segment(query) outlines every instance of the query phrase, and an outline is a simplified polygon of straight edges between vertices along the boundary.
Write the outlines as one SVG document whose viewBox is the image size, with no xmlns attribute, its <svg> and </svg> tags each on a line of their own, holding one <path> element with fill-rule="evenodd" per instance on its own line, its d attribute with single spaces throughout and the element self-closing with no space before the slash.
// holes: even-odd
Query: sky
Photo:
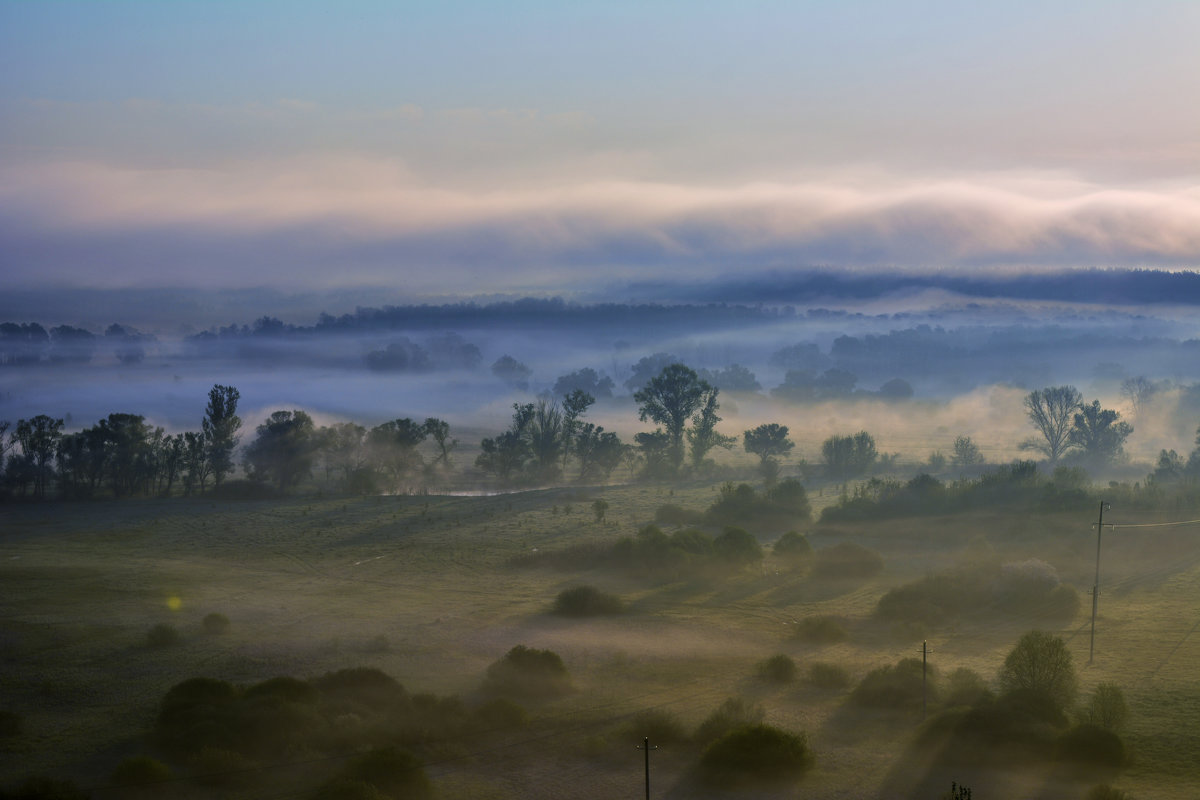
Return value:
<svg viewBox="0 0 1200 800">
<path fill-rule="evenodd" d="M 0 273 L 9 289 L 271 288 L 313 292 L 382 287 L 415 298 L 496 293 L 563 294 L 645 280 L 685 281 L 739 273 L 810 268 L 987 272 L 1089 267 L 1200 269 L 1200 2 L 837 2 L 534 2 L 19 2 L 0 0 Z"/>
</svg>

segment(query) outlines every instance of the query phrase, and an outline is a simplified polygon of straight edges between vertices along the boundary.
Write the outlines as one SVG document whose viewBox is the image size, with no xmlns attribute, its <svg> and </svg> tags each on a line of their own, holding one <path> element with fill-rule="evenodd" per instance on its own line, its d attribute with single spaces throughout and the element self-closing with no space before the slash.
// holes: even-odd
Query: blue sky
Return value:
<svg viewBox="0 0 1200 800">
<path fill-rule="evenodd" d="M 850 269 L 993 270 L 1087 266 L 1197 268 L 1200 258 L 1200 4 L 1187 2 L 900 2 L 602 3 L 0 2 L 0 266 L 11 286 L 410 286 L 413 295 L 496 291 L 565 292 L 603 280 L 689 277 L 821 265 Z"/>
</svg>

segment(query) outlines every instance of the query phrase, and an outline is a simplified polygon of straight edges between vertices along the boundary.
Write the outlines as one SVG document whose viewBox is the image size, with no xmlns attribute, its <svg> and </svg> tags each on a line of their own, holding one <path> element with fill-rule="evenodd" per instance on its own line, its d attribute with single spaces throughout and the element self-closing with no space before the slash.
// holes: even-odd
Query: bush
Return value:
<svg viewBox="0 0 1200 800">
<path fill-rule="evenodd" d="M 790 565 L 798 565 L 812 556 L 813 549 L 806 536 L 793 530 L 785 533 L 774 543 L 772 550 L 774 557 Z"/>
<path fill-rule="evenodd" d="M 831 644 L 843 641 L 848 638 L 848 634 L 839 617 L 827 615 L 816 615 L 803 618 L 796 624 L 795 637 L 803 641 L 814 644 Z"/>
<path fill-rule="evenodd" d="M 1020 689 L 1044 695 L 1060 709 L 1069 708 L 1077 693 L 1077 681 L 1072 661 L 1072 655 L 1062 638 L 1039 630 L 1034 630 L 1023 635 L 1006 658 L 1000 674 L 1000 683 L 1003 690 L 1009 692 Z"/>
<path fill-rule="evenodd" d="M 1113 732 L 1097 726 L 1085 723 L 1074 727 L 1060 738 L 1058 744 L 1058 754 L 1061 759 L 1071 761 L 1104 766 L 1119 767 L 1125 763 L 1125 750 L 1121 739 Z"/>
<path fill-rule="evenodd" d="M 947 695 L 945 701 L 947 706 L 969 706 L 974 705 L 989 697 L 991 693 L 986 682 L 979 674 L 967 668 L 960 667 L 954 670 L 948 677 Z"/>
<path fill-rule="evenodd" d="M 202 622 L 203 627 L 206 633 L 215 635 L 227 632 L 231 624 L 229 618 L 221 613 L 214 612 L 205 616 Z"/>
<path fill-rule="evenodd" d="M 566 616 L 578 617 L 617 614 L 623 612 L 623 604 L 619 597 L 601 591 L 592 585 L 584 585 L 564 590 L 557 595 L 554 609 L 556 613 Z"/>
<path fill-rule="evenodd" d="M 0 711 L 0 739 L 15 737 L 21 734 L 23 726 L 23 720 L 20 714 L 10 711 Z"/>
<path fill-rule="evenodd" d="M 850 676 L 847 670 L 841 666 L 825 662 L 815 662 L 809 665 L 806 679 L 809 684 L 822 689 L 843 689 L 849 686 L 851 682 Z"/>
<path fill-rule="evenodd" d="M 147 756 L 136 756 L 127 758 L 121 761 L 113 772 L 111 780 L 115 785 L 127 787 L 140 786 L 163 783 L 172 779 L 173 773 L 167 765 L 157 760 Z"/>
<path fill-rule="evenodd" d="M 1111 786 L 1107 784 L 1099 784 L 1091 789 L 1085 796 L 1085 800 L 1132 800 L 1131 795 L 1124 791 Z"/>
<path fill-rule="evenodd" d="M 655 513 L 655 522 L 665 525 L 673 525 L 678 526 L 700 524 L 704 522 L 706 516 L 702 513 L 688 510 L 676 504 L 666 504 L 659 507 Z"/>
<path fill-rule="evenodd" d="M 726 562 L 740 566 L 761 560 L 763 556 L 762 548 L 755 537 L 743 529 L 729 526 L 713 541 L 713 549 L 715 554 Z"/>
<path fill-rule="evenodd" d="M 795 680 L 797 669 L 795 662 L 788 656 L 784 654 L 777 654 L 759 663 L 756 668 L 759 676 L 769 681 L 780 683 L 787 683 Z"/>
<path fill-rule="evenodd" d="M 258 766 L 255 762 L 234 751 L 210 747 L 204 747 L 189 760 L 193 771 L 192 780 L 206 786 L 228 787 L 235 786 L 251 781 L 250 773 Z"/>
<path fill-rule="evenodd" d="M 180 636 L 177 629 L 172 625 L 165 623 L 159 623 L 152 627 L 147 633 L 147 645 L 153 648 L 165 648 L 176 644 L 180 641 Z"/>
<path fill-rule="evenodd" d="M 371 784 L 364 781 L 348 778 L 336 778 L 322 786 L 314 797 L 314 800 L 393 800 L 390 796 L 381 792 Z"/>
<path fill-rule="evenodd" d="M 865 578 L 875 576 L 883 570 L 884 562 L 882 556 L 877 552 L 856 543 L 846 542 L 818 550 L 815 555 L 814 575 L 823 578 Z"/>
<path fill-rule="evenodd" d="M 738 728 L 723 735 L 706 748 L 701 759 L 701 769 L 710 777 L 720 783 L 745 781 L 754 782 L 773 782 L 798 778 L 813 766 L 814 760 L 804 733 L 795 734 L 762 723 Z"/>
<path fill-rule="evenodd" d="M 528 723 L 529 715 L 525 708 L 509 699 L 500 697 L 488 701 L 474 711 L 475 720 L 488 729 L 503 729 L 520 727 Z"/>
<path fill-rule="evenodd" d="M 419 759 L 410 752 L 393 746 L 373 750 L 351 761 L 336 778 L 324 787 L 318 797 L 374 797 L 369 792 L 363 793 L 368 787 L 385 796 L 411 798 L 415 800 L 432 797 L 432 787 Z M 325 794 L 336 789 L 340 794 Z"/>
<path fill-rule="evenodd" d="M 703 744 L 709 742 L 736 728 L 760 724 L 766 715 L 762 706 L 752 705 L 742 698 L 736 697 L 727 699 L 702 722 L 695 734 L 696 742 Z"/>
<path fill-rule="evenodd" d="M 636 715 L 628 727 L 629 736 L 643 739 L 648 738 L 652 746 L 659 744 L 667 745 L 684 741 L 686 737 L 685 728 L 674 713 L 659 709 L 651 709 L 641 712 Z"/>
<path fill-rule="evenodd" d="M 936 698 L 933 666 L 928 666 L 928 683 L 922 680 L 923 665 L 919 659 L 902 659 L 894 665 L 887 665 L 869 672 L 851 693 L 850 700 L 858 705 L 882 708 L 914 708 L 922 705 L 926 690 L 930 699 Z"/>
<path fill-rule="evenodd" d="M 516 645 L 504 656 L 488 667 L 482 690 L 492 695 L 509 695 L 532 698 L 561 695 L 570 690 L 570 682 L 568 672 L 560 657 L 551 650 L 542 650 Z"/>
</svg>

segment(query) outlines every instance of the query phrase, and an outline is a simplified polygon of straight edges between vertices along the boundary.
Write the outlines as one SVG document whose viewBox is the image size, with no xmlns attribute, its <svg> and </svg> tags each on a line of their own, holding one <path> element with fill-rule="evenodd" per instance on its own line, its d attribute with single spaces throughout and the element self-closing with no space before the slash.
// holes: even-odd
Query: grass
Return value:
<svg viewBox="0 0 1200 800">
<path fill-rule="evenodd" d="M 476 697 L 488 665 L 519 643 L 560 653 L 576 691 L 534 714 L 513 745 L 495 753 L 470 741 L 428 774 L 442 796 L 593 797 L 625 795 L 641 764 L 626 734 L 635 715 L 653 707 L 672 713 L 691 731 L 726 697 L 745 696 L 766 708 L 766 723 L 806 734 L 819 766 L 802 780 L 805 797 L 879 795 L 920 719 L 846 709 L 845 692 L 760 681 L 754 667 L 776 653 L 793 657 L 802 676 L 814 660 L 841 665 L 855 682 L 874 668 L 919 654 L 920 643 L 901 641 L 871 613 L 886 590 L 970 557 L 970 540 L 982 535 L 1003 561 L 1042 558 L 1084 593 L 1091 587 L 1095 541 L 1086 521 L 1065 515 L 1007 517 L 996 513 L 817 528 L 806 532 L 816 549 L 852 540 L 884 555 L 881 575 L 825 581 L 773 569 L 771 559 L 729 578 L 658 583 L 592 569 L 573 572 L 512 564 L 519 555 L 632 534 L 666 502 L 700 510 L 712 504 L 718 485 L 696 485 L 607 487 L 608 521 L 596 524 L 586 490 L 554 489 L 491 497 L 289 498 L 222 505 L 186 500 L 0 507 L 0 695 L 21 721 L 21 736 L 0 740 L 0 786 L 37 771 L 62 775 L 90 787 L 103 786 L 122 759 L 144 754 L 145 736 L 165 689 L 197 674 L 249 685 L 279 675 L 312 677 L 354 665 L 379 666 L 413 691 Z M 1105 681 L 1121 686 L 1131 709 L 1125 735 L 1132 762 L 1114 783 L 1140 799 L 1173 800 L 1200 795 L 1200 775 L 1190 755 L 1200 749 L 1200 634 L 1194 614 L 1200 599 L 1200 546 L 1182 536 L 1162 540 L 1163 558 L 1133 534 L 1106 537 L 1096 661 L 1087 665 L 1089 607 L 1058 627 L 1074 655 L 1083 691 Z M 1047 622 L 1032 612 L 933 633 L 931 658 L 944 675 L 966 666 L 990 680 L 1019 634 Z M 626 601 L 626 615 L 567 621 L 548 612 L 559 592 L 584 582 L 600 585 Z M 655 783 L 664 790 L 685 785 L 700 755 L 681 745 L 655 755 Z M 849 637 L 817 648 L 794 637 L 795 620 L 831 614 L 845 623 Z M 279 791 L 307 792 L 341 766 L 333 762 L 323 774 L 313 768 L 272 770 Z M 146 631 L 167 623 L 181 634 L 172 648 L 146 648 Z M 216 611 L 235 621 L 222 636 L 205 635 L 203 619 Z M 169 763 L 175 774 L 186 774 L 190 765 Z M 813 504 L 836 499 L 812 492 Z"/>
</svg>

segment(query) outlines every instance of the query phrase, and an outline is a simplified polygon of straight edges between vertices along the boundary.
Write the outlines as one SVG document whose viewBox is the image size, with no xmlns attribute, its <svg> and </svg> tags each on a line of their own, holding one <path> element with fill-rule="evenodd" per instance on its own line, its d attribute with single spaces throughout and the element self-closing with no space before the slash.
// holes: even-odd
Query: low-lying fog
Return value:
<svg viewBox="0 0 1200 800">
<path fill-rule="evenodd" d="M 446 418 L 459 433 L 490 435 L 508 425 L 513 402 L 526 402 L 582 369 L 601 389 L 588 417 L 627 439 L 647 426 L 637 420 L 638 363 L 655 374 L 669 356 L 688 364 L 722 387 L 722 430 L 733 435 L 767 420 L 788 424 L 802 456 L 815 461 L 820 440 L 834 432 L 871 431 L 883 452 L 899 453 L 904 461 L 922 461 L 932 449 L 949 450 L 956 435 L 971 435 L 992 462 L 1020 456 L 1016 443 L 1033 435 L 1021 401 L 1029 390 L 1068 383 L 1119 412 L 1136 428 L 1125 449 L 1135 461 L 1151 461 L 1161 449 L 1190 450 L 1200 408 L 1200 343 L 1191 309 L 1116 309 L 1097 306 L 968 299 L 932 292 L 829 308 L 704 305 L 578 305 L 543 299 L 475 305 L 390 307 L 310 320 L 266 317 L 189 336 L 115 325 L 87 336 L 55 319 L 5 321 L 0 362 L 0 419 L 16 420 L 42 413 L 66 419 L 68 430 L 86 427 L 112 412 L 137 413 L 170 431 L 197 429 L 211 385 L 236 385 L 246 432 L 275 409 L 305 409 L 320 423 L 349 419 L 369 426 L 396 417 Z M 506 355 L 520 364 L 507 372 L 496 365 Z"/>
</svg>

